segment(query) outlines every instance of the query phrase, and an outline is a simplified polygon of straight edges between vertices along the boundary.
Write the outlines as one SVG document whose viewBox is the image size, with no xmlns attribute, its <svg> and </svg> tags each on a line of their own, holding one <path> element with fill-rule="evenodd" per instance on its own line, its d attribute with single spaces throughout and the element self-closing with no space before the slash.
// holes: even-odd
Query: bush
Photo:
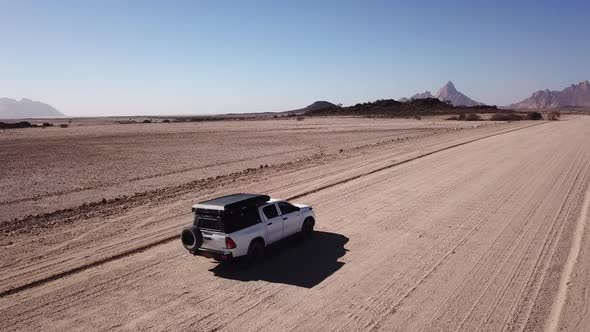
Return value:
<svg viewBox="0 0 590 332">
<path fill-rule="evenodd" d="M 492 121 L 517 121 L 524 120 L 522 116 L 515 113 L 496 113 L 489 119 Z"/>
<path fill-rule="evenodd" d="M 554 111 L 556 112 L 550 112 L 547 116 L 547 120 L 552 121 L 558 121 L 560 118 L 560 112 L 558 111 Z"/>
<path fill-rule="evenodd" d="M 170 123 L 170 120 L 166 119 L 161 122 L 165 123 Z"/>
<path fill-rule="evenodd" d="M 48 123 L 46 122 L 42 124 L 42 127 L 53 127 L 53 124 L 52 123 Z"/>
<path fill-rule="evenodd" d="M 297 116 L 297 121 L 303 121 L 305 118 L 303 116 L 299 116 L 298 118 Z"/>
<path fill-rule="evenodd" d="M 482 119 L 478 114 L 474 113 L 467 114 L 463 113 L 450 117 L 445 119 L 447 120 L 464 121 L 482 121 Z"/>
<path fill-rule="evenodd" d="M 0 122 L 0 129 L 9 129 L 26 128 L 30 128 L 34 126 L 29 122 L 25 121 L 21 121 L 23 122 L 13 123 L 8 123 Z"/>
<path fill-rule="evenodd" d="M 68 124 L 64 123 L 59 125 L 61 129 L 62 128 L 66 128 L 70 125 Z"/>
<path fill-rule="evenodd" d="M 147 120 L 143 120 L 142 123 L 152 123 L 151 120 L 145 119 Z"/>
<path fill-rule="evenodd" d="M 528 113 L 527 114 L 527 120 L 542 120 L 543 118 L 541 113 L 537 112 L 530 112 Z"/>
</svg>

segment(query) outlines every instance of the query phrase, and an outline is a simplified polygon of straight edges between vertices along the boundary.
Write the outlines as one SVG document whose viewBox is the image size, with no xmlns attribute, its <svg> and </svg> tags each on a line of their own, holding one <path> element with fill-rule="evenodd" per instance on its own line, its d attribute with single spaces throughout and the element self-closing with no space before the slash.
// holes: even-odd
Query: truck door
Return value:
<svg viewBox="0 0 590 332">
<path fill-rule="evenodd" d="M 296 233 L 300 231 L 302 226 L 301 213 L 299 208 L 289 203 L 285 202 L 277 202 L 278 207 L 280 211 L 283 223 L 284 235 L 286 237 Z"/>
<path fill-rule="evenodd" d="M 279 214 L 278 210 L 275 203 L 271 203 L 267 205 L 262 207 L 262 213 L 265 219 L 266 227 L 267 244 L 275 242 L 283 238 L 283 222 L 282 218 Z"/>
</svg>

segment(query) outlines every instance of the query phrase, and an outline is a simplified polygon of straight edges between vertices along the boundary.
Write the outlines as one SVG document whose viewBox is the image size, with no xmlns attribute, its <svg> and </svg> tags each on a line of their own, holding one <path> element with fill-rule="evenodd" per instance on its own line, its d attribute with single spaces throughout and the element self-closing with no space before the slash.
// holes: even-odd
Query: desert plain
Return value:
<svg viewBox="0 0 590 332">
<path fill-rule="evenodd" d="M 590 174 L 590 116 L 569 115 L 559 121 L 481 122 L 445 121 L 441 118 L 381 119 L 346 117 L 315 117 L 259 120 L 133 124 L 87 121 L 64 128 L 29 128 L 0 131 L 0 330 L 94 331 L 117 330 L 254 331 L 317 330 L 482 331 L 582 331 L 590 329 L 588 289 L 590 272 L 589 190 Z M 178 237 L 182 226 L 191 222 L 191 206 L 199 201 L 234 192 L 257 192 L 312 205 L 317 216 L 316 233 L 309 242 L 290 241 L 270 249 L 263 264 L 254 268 L 219 264 L 202 257 L 193 257 L 183 248 Z"/>
</svg>

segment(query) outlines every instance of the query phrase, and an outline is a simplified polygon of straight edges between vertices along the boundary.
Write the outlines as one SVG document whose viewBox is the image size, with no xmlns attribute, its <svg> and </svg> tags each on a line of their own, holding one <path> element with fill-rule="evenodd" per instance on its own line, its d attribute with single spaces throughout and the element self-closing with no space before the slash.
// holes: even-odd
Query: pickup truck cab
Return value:
<svg viewBox="0 0 590 332">
<path fill-rule="evenodd" d="M 262 258 L 265 247 L 292 235 L 297 234 L 306 239 L 312 235 L 315 222 L 315 216 L 311 206 L 300 204 L 292 204 L 284 200 L 272 199 L 268 195 L 248 194 L 239 193 L 217 198 L 194 205 L 192 209 L 194 216 L 193 223 L 182 230 L 181 239 L 184 247 L 192 254 L 212 258 L 218 261 L 229 261 L 237 257 L 246 256 L 251 262 Z"/>
</svg>

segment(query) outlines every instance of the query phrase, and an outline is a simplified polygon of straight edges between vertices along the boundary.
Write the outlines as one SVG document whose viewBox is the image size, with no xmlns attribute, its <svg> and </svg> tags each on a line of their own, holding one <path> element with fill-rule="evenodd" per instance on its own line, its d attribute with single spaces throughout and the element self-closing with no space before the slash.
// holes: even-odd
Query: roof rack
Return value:
<svg viewBox="0 0 590 332">
<path fill-rule="evenodd" d="M 267 195 L 255 194 L 241 193 L 237 193 L 216 198 L 196 204 L 192 208 L 193 212 L 197 209 L 202 209 L 223 211 L 227 211 L 235 209 L 244 206 L 254 205 L 258 206 L 270 200 L 270 197 Z"/>
</svg>

